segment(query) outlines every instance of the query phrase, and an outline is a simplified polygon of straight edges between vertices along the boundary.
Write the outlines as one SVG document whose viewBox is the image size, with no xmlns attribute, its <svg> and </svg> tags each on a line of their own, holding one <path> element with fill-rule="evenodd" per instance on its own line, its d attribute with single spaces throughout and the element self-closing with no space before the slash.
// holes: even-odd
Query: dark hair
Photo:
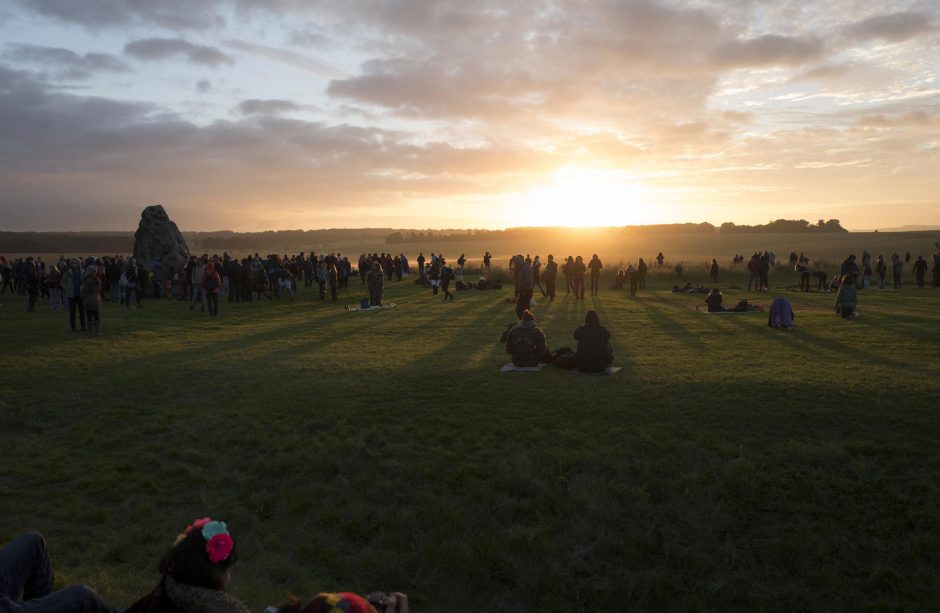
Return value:
<svg viewBox="0 0 940 613">
<path fill-rule="evenodd" d="M 228 558 L 218 563 L 212 563 L 206 550 L 206 542 L 200 529 L 194 529 L 181 541 L 166 552 L 160 562 L 159 569 L 162 576 L 171 575 L 178 583 L 211 589 L 223 589 L 225 584 L 225 574 L 236 562 L 238 558 L 237 546 L 234 545 Z"/>
<path fill-rule="evenodd" d="M 588 310 L 585 315 L 585 325 L 600 325 L 598 314 L 595 310 Z"/>
</svg>

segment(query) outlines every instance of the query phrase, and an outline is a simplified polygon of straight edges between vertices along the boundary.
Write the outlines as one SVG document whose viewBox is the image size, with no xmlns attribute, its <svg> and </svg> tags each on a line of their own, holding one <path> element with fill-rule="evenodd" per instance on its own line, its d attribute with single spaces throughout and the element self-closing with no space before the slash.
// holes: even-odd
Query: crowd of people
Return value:
<svg viewBox="0 0 940 613">
<path fill-rule="evenodd" d="M 143 266 L 132 257 L 118 256 L 71 258 L 62 257 L 48 264 L 38 257 L 0 258 L 1 295 L 8 291 L 27 298 L 27 311 L 34 311 L 41 301 L 47 301 L 52 310 L 68 310 L 70 330 L 101 334 L 101 303 L 107 302 L 127 308 L 143 308 L 142 299 L 165 298 L 189 303 L 189 308 L 217 317 L 221 300 L 231 303 L 295 298 L 299 287 L 318 289 L 320 300 L 338 301 L 339 291 L 348 290 L 351 278 L 357 276 L 368 295 L 363 305 L 382 306 L 386 283 L 410 277 L 413 269 L 405 253 L 363 253 L 353 260 L 339 253 L 304 254 L 291 255 L 251 255 L 240 259 L 227 254 L 194 256 L 174 269 L 155 261 Z M 940 243 L 930 263 L 922 256 L 892 254 L 889 258 L 864 252 L 860 260 L 851 254 L 832 279 L 804 253 L 790 252 L 788 265 L 798 274 L 800 292 L 809 292 L 814 279 L 817 291 L 839 292 L 842 305 L 853 301 L 852 290 L 843 290 L 848 278 L 858 291 L 875 286 L 885 290 L 889 273 L 895 289 L 900 289 L 905 269 L 909 266 L 918 288 L 927 285 L 927 272 L 932 272 L 932 285 L 940 288 Z M 569 255 L 559 263 L 550 253 L 543 263 L 542 257 L 517 254 L 508 261 L 508 271 L 512 278 L 517 317 L 530 308 L 535 290 L 550 301 L 556 300 L 559 278 L 564 282 L 565 295 L 583 301 L 586 293 L 597 297 L 604 264 L 596 253 L 589 259 Z M 442 295 L 444 301 L 455 300 L 454 291 L 500 289 L 501 281 L 491 279 L 493 255 L 487 251 L 478 265 L 478 280 L 465 280 L 470 261 L 461 253 L 453 266 L 441 253 L 418 254 L 416 283 L 429 288 L 434 296 Z M 771 250 L 756 251 L 749 257 L 735 254 L 731 267 L 744 265 L 748 274 L 748 291 L 770 292 L 770 271 L 785 264 Z M 644 258 L 618 266 L 610 289 L 628 289 L 631 297 L 646 288 L 650 268 Z M 707 274 L 716 286 L 722 274 L 716 257 L 706 264 Z M 708 291 L 687 283 L 685 288 L 675 285 L 674 292 Z M 661 251 L 653 260 L 657 268 L 665 268 L 665 257 Z M 685 271 L 681 262 L 673 267 L 680 275 Z M 840 307 L 840 313 L 852 313 L 854 309 Z"/>
<path fill-rule="evenodd" d="M 154 588 L 124 609 L 124 613 L 248 613 L 248 606 L 228 592 L 232 568 L 239 559 L 239 550 L 234 536 L 226 522 L 206 517 L 195 520 L 182 531 L 161 558 L 157 566 L 159 578 Z M 122 610 L 108 604 L 91 587 L 76 585 L 53 592 L 53 568 L 46 541 L 39 533 L 31 532 L 18 536 L 0 550 L 0 612 L 71 613 L 118 613 Z M 374 592 L 364 597 L 351 592 L 319 593 L 305 602 L 289 595 L 281 605 L 267 607 L 266 613 L 409 613 L 410 607 L 407 595 L 399 592 L 386 593 Z"/>
</svg>

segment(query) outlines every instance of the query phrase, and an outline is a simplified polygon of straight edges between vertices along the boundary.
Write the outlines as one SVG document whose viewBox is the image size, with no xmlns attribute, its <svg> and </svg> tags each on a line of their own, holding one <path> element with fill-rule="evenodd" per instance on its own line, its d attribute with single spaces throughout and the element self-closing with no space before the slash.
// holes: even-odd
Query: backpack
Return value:
<svg viewBox="0 0 940 613">
<path fill-rule="evenodd" d="M 214 290 L 218 288 L 217 278 L 215 274 L 206 275 L 207 277 L 205 284 L 205 290 Z"/>
<path fill-rule="evenodd" d="M 555 364 L 556 367 L 564 369 L 576 369 L 576 353 L 569 347 L 562 347 L 550 353 L 550 361 Z"/>
</svg>

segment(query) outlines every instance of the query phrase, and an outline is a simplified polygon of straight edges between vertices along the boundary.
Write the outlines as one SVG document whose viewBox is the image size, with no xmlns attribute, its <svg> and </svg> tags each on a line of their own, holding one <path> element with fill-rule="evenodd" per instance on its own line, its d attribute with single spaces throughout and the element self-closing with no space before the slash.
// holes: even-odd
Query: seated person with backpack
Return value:
<svg viewBox="0 0 940 613">
<path fill-rule="evenodd" d="M 531 311 L 525 310 L 518 324 L 509 330 L 506 339 L 506 350 L 512 357 L 513 365 L 519 367 L 533 367 L 545 361 L 547 347 L 545 335 L 537 325 Z"/>
<path fill-rule="evenodd" d="M 578 342 L 575 357 L 576 366 L 579 371 L 591 373 L 602 372 L 612 364 L 614 357 L 612 347 L 609 341 L 612 336 L 606 327 L 601 326 L 596 311 L 591 310 L 586 313 L 584 325 L 578 327 L 574 333 L 574 337 Z"/>
</svg>

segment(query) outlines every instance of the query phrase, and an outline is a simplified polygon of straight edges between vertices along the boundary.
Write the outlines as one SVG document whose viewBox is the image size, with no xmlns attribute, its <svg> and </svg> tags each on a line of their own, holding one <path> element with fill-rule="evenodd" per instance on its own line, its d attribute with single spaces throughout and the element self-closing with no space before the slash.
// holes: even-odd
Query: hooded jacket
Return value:
<svg viewBox="0 0 940 613">
<path fill-rule="evenodd" d="M 600 325 L 596 312 L 591 311 L 586 314 L 585 324 L 577 328 L 574 333 L 574 338 L 578 341 L 576 355 L 576 362 L 578 370 L 585 372 L 600 372 L 607 368 L 613 361 L 613 350 L 609 341 L 611 335 L 608 329 Z"/>
<path fill-rule="evenodd" d="M 166 576 L 154 590 L 127 608 L 124 613 L 249 613 L 248 607 L 237 599 L 223 591 L 177 583 L 172 577 Z"/>
<path fill-rule="evenodd" d="M 547 348 L 545 336 L 534 320 L 530 319 L 524 319 L 511 329 L 507 335 L 506 350 L 512 357 L 512 363 L 518 367 L 532 367 L 543 361 Z"/>
</svg>

